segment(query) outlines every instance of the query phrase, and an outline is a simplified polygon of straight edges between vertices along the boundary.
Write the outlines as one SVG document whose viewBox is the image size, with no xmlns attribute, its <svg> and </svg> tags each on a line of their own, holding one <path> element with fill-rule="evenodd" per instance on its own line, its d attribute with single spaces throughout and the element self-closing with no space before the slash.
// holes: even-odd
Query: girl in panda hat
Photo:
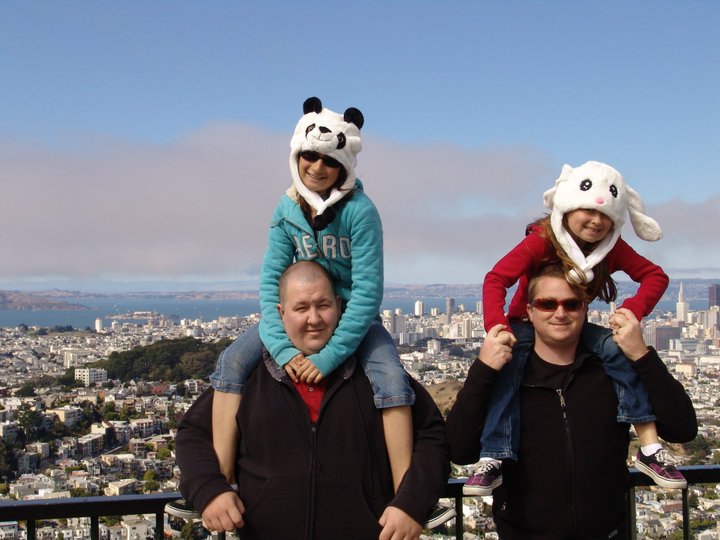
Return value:
<svg viewBox="0 0 720 540">
<path fill-rule="evenodd" d="M 325 108 L 317 97 L 304 101 L 303 113 L 291 137 L 289 162 L 292 184 L 282 197 L 272 217 L 268 241 L 261 272 L 259 293 L 262 316 L 260 323 L 247 330 L 220 355 L 215 372 L 210 377 L 215 393 L 213 403 L 213 442 L 223 473 L 230 483 L 234 482 L 234 466 L 237 437 L 236 417 L 246 379 L 261 359 L 263 344 L 277 364 L 283 368 L 317 412 L 324 389 L 325 378 L 356 351 L 373 387 L 376 407 L 382 410 L 383 423 L 395 490 L 410 464 L 413 444 L 411 410 L 415 396 L 400 360 L 393 339 L 378 320 L 383 291 L 383 235 L 379 214 L 355 174 L 356 156 L 362 147 L 360 130 L 365 122 L 362 113 L 357 108 L 348 108 L 342 115 Z M 278 312 L 279 299 L 278 280 L 283 271 L 295 260 L 314 260 L 327 269 L 343 302 L 343 314 L 330 340 L 319 352 L 306 357 L 289 341 Z"/>
<path fill-rule="evenodd" d="M 483 285 L 484 326 L 487 331 L 499 324 L 505 326 L 508 344 L 513 345 L 513 358 L 500 373 L 491 398 L 491 403 L 481 438 L 481 461 L 464 488 L 465 495 L 488 495 L 502 483 L 501 459 L 516 460 L 519 424 L 519 399 L 517 395 L 524 367 L 525 351 L 532 346 L 533 331 L 527 317 L 528 280 L 547 264 L 561 264 L 569 282 L 586 290 L 588 302 L 596 298 L 609 302 L 616 300 L 617 290 L 610 274 L 621 270 L 640 285 L 636 294 L 624 301 L 621 307 L 629 309 L 640 320 L 651 312 L 666 290 L 669 279 L 662 269 L 637 253 L 621 238 L 620 233 L 627 213 L 637 236 L 652 242 L 662 237 L 659 225 L 645 214 L 641 198 L 615 169 L 604 163 L 590 161 L 576 168 L 565 165 L 554 187 L 544 193 L 544 204 L 552 213 L 528 226 L 525 238 L 496 264 L 485 277 Z M 581 339 L 586 346 L 600 357 L 618 392 L 618 421 L 634 424 L 641 446 L 636 457 L 636 467 L 651 476 L 658 485 L 671 488 L 685 488 L 687 483 L 675 466 L 675 459 L 660 444 L 648 397 L 629 361 L 608 335 L 610 331 L 586 322 Z M 506 316 L 504 312 L 506 292 L 515 282 L 519 282 Z M 546 310 L 554 311 L 558 305 L 548 305 Z"/>
</svg>

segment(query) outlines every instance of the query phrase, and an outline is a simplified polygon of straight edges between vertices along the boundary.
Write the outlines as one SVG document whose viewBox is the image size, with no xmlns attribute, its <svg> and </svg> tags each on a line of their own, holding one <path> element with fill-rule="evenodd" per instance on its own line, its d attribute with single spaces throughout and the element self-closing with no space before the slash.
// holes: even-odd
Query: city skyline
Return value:
<svg viewBox="0 0 720 540">
<path fill-rule="evenodd" d="M 316 94 L 333 111 L 356 105 L 366 117 L 357 171 L 383 218 L 387 283 L 478 283 L 502 255 L 520 241 L 526 224 L 544 213 L 541 194 L 553 185 L 564 162 L 576 166 L 592 158 L 615 166 L 644 199 L 647 213 L 661 224 L 665 238 L 653 244 L 639 240 L 627 224 L 623 236 L 638 252 L 662 266 L 673 279 L 720 276 L 720 241 L 712 226 L 720 203 L 720 102 L 720 75 L 716 68 L 720 45 L 714 26 L 720 15 L 720 4 L 711 1 L 632 3 L 615 0 L 599 4 L 462 1 L 441 7 L 432 3 L 370 1 L 359 6 L 321 2 L 315 9 L 289 2 L 214 5 L 184 0 L 171 4 L 98 4 L 76 0 L 57 5 L 33 1 L 0 3 L 0 65 L 4 106 L 0 112 L 0 170 L 9 188 L 0 200 L 0 229 L 6 256 L 0 269 L 0 289 L 60 288 L 85 290 L 102 286 L 138 291 L 138 284 L 257 280 L 271 213 L 290 180 L 287 160 L 289 139 L 305 98 Z"/>
</svg>

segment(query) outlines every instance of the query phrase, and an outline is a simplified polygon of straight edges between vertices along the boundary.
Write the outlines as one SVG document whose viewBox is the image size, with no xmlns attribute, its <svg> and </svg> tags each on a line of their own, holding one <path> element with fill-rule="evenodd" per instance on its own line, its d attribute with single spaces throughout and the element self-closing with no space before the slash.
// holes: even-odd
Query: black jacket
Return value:
<svg viewBox="0 0 720 540">
<path fill-rule="evenodd" d="M 237 419 L 239 428 L 237 475 L 238 493 L 245 506 L 245 525 L 239 532 L 242 539 L 377 539 L 381 529 L 378 520 L 387 505 L 397 506 L 421 524 L 445 488 L 449 471 L 449 451 L 442 417 L 429 394 L 417 383 L 411 380 L 416 397 L 413 413 L 415 444 L 411 466 L 395 497 L 379 411 L 374 406 L 372 388 L 352 357 L 330 376 L 316 425 L 311 423 L 305 404 L 285 374 L 267 355 L 248 380 Z M 180 491 L 196 508 L 203 509 L 213 497 L 231 489 L 220 472 L 212 445 L 211 421 L 212 393 L 211 389 L 200 397 L 184 416 L 178 430 L 176 452 L 181 474 Z"/>
<path fill-rule="evenodd" d="M 541 375 L 544 363 L 535 356 L 529 360 L 520 391 L 521 403 L 520 449 L 518 462 L 503 463 L 503 484 L 494 491 L 493 514 L 500 537 L 504 540 L 547 540 L 625 538 L 625 496 L 628 486 L 627 458 L 629 441 L 629 425 L 616 422 L 617 398 L 613 384 L 604 371 L 600 360 L 587 351 L 580 350 L 561 392 L 544 384 Z M 671 442 L 687 442 L 697 434 L 697 421 L 692 403 L 681 384 L 672 377 L 653 349 L 647 355 L 632 364 L 648 392 L 661 438 Z M 481 435 L 493 383 L 499 372 L 476 360 L 470 368 L 467 379 L 447 419 L 447 428 L 453 462 L 463 464 L 474 463 L 479 457 Z"/>
</svg>

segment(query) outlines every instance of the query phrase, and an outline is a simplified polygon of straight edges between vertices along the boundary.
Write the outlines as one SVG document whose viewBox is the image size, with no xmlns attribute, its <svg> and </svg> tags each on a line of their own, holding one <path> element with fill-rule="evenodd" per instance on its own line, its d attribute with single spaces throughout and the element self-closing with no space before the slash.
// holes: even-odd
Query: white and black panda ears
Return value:
<svg viewBox="0 0 720 540">
<path fill-rule="evenodd" d="M 320 113 L 322 110 L 322 103 L 320 99 L 316 97 L 310 97 L 304 101 L 303 106 L 303 114 L 305 115 L 313 112 L 316 113 Z"/>
<path fill-rule="evenodd" d="M 360 110 L 354 107 L 349 107 L 344 113 L 344 119 L 347 123 L 351 123 L 355 125 L 359 129 L 363 128 L 364 122 L 364 117 Z"/>
<path fill-rule="evenodd" d="M 343 118 L 345 122 L 354 124 L 359 130 L 364 126 L 364 117 L 361 111 L 354 107 L 349 107 L 344 113 Z M 313 96 L 305 100 L 303 104 L 303 114 L 316 113 L 318 114 L 322 111 L 323 107 L 321 100 L 317 97 Z"/>
</svg>

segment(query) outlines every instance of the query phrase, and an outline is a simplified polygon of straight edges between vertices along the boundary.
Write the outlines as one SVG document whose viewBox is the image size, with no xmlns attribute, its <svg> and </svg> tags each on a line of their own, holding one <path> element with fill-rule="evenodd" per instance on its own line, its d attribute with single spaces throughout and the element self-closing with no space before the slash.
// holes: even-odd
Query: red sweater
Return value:
<svg viewBox="0 0 720 540">
<path fill-rule="evenodd" d="M 528 282 L 540 269 L 543 262 L 556 257 L 552 243 L 541 235 L 542 227 L 535 224 L 521 242 L 500 260 L 485 277 L 483 284 L 483 299 L 484 325 L 487 332 L 497 324 L 509 325 L 509 319 L 521 319 L 527 317 Z M 609 272 L 622 271 L 639 284 L 636 294 L 624 300 L 621 307 L 631 310 L 639 320 L 650 313 L 661 298 L 669 284 L 669 278 L 660 267 L 637 253 L 620 237 L 613 248 L 605 258 Z M 507 289 L 519 281 L 518 287 L 512 299 L 506 317 L 504 310 Z"/>
</svg>

